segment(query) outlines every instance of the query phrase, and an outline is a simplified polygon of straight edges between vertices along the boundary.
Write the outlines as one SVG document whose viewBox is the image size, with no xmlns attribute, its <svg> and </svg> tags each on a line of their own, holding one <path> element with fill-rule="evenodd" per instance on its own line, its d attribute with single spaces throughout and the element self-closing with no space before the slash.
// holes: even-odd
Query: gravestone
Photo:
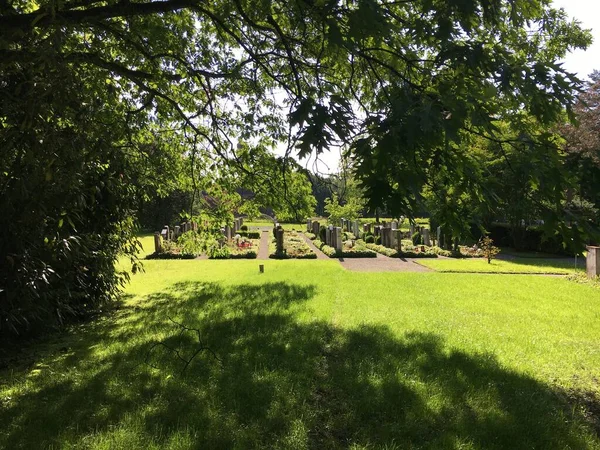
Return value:
<svg viewBox="0 0 600 450">
<path fill-rule="evenodd" d="M 360 228 L 358 219 L 353 222 L 353 233 L 357 239 L 359 238 Z"/>
<path fill-rule="evenodd" d="M 168 225 L 165 225 L 165 226 L 162 230 L 160 234 L 161 234 L 161 236 L 164 240 L 168 240 L 169 238 L 169 229 Z"/>
<path fill-rule="evenodd" d="M 348 232 L 352 232 L 352 222 L 350 220 L 346 220 L 346 231 Z"/>
<path fill-rule="evenodd" d="M 334 231 L 334 247 L 336 251 L 337 252 L 341 252 L 343 247 L 342 232 L 342 231 L 341 227 L 336 227 Z"/>
<path fill-rule="evenodd" d="M 232 236 L 232 230 L 230 226 L 228 225 L 226 225 L 224 229 L 224 235 L 225 237 L 228 241 L 231 240 Z"/>
<path fill-rule="evenodd" d="M 388 248 L 393 248 L 394 246 L 392 240 L 392 231 L 390 227 L 384 229 L 383 234 L 384 239 L 385 237 L 385 242 L 383 245 Z"/>
<path fill-rule="evenodd" d="M 391 228 L 392 230 L 396 230 L 398 227 L 398 222 L 396 221 L 392 221 L 391 224 Z"/>
<path fill-rule="evenodd" d="M 327 228 L 326 237 L 326 245 L 332 246 L 332 239 L 333 229 L 333 225 L 329 225 Z"/>
<path fill-rule="evenodd" d="M 423 242 L 425 246 L 431 246 L 430 235 L 430 230 L 426 228 L 423 228 Z"/>
<path fill-rule="evenodd" d="M 320 223 L 317 221 L 313 222 L 312 223 L 312 230 L 313 234 L 314 234 L 319 238 Z"/>
<path fill-rule="evenodd" d="M 277 229 L 276 232 L 276 253 L 281 255 L 284 251 L 284 245 L 283 247 L 284 238 L 283 240 L 284 234 L 284 230 L 282 229 Z"/>
<path fill-rule="evenodd" d="M 162 251 L 162 238 L 160 233 L 158 232 L 157 231 L 154 235 L 154 241 L 155 249 L 155 253 L 161 253 Z"/>
<path fill-rule="evenodd" d="M 174 229 L 174 234 L 175 238 L 179 237 L 180 233 L 180 226 L 175 226 Z"/>
<path fill-rule="evenodd" d="M 192 222 L 192 227 L 193 231 L 197 232 L 198 230 L 198 224 L 196 222 Z"/>
<path fill-rule="evenodd" d="M 411 223 L 409 227 L 409 230 L 410 238 L 412 238 L 412 236 L 415 232 L 415 228 L 413 223 Z"/>
<path fill-rule="evenodd" d="M 311 232 L 312 228 L 311 220 L 309 218 L 307 221 L 307 229 L 306 227 L 307 232 Z"/>
<path fill-rule="evenodd" d="M 374 226 L 374 235 L 375 237 L 380 236 L 381 232 L 381 226 Z"/>
<path fill-rule="evenodd" d="M 395 243 L 395 247 L 400 254 L 402 251 L 402 239 L 403 235 L 401 230 L 397 229 L 398 230 L 394 230 L 395 237 L 396 241 Z"/>
<path fill-rule="evenodd" d="M 346 219 L 342 218 L 340 220 L 340 225 L 343 229 L 344 226 L 345 220 Z"/>
<path fill-rule="evenodd" d="M 240 229 L 242 225 L 243 226 L 244 221 L 242 217 L 240 217 L 239 219 L 239 223 Z"/>
<path fill-rule="evenodd" d="M 600 275 L 600 247 L 594 246 L 586 246 L 587 251 L 586 264 L 586 273 L 589 278 L 593 278 Z"/>
</svg>

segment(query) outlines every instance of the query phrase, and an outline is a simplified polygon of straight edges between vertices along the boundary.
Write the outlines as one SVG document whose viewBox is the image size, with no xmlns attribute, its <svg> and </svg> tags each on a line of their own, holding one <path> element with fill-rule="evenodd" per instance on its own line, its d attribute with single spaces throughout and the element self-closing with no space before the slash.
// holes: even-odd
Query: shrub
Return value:
<svg viewBox="0 0 600 450">
<path fill-rule="evenodd" d="M 249 239 L 260 239 L 261 237 L 261 232 L 257 231 L 238 231 L 237 234 L 238 234 L 242 237 L 245 237 Z"/>
<path fill-rule="evenodd" d="M 439 256 L 438 255 L 430 251 L 423 252 L 407 251 L 403 251 L 397 256 L 401 257 L 412 258 L 436 258 Z"/>
<path fill-rule="evenodd" d="M 417 246 L 418 245 L 422 245 L 422 237 L 420 233 L 418 231 L 414 233 L 411 238 L 413 243 L 413 245 Z"/>
<path fill-rule="evenodd" d="M 397 250 L 385 247 L 384 246 L 371 243 L 367 243 L 366 246 L 369 249 L 389 257 L 398 257 L 398 253 Z"/>
<path fill-rule="evenodd" d="M 322 225 L 321 225 L 319 229 L 319 237 L 321 241 L 325 242 L 326 238 L 326 234 L 327 230 L 326 226 Z"/>
<path fill-rule="evenodd" d="M 178 237 L 177 242 L 178 247 L 181 249 L 181 253 L 195 257 L 202 252 L 203 248 L 204 241 L 198 233 L 194 231 L 187 231 Z"/>
<path fill-rule="evenodd" d="M 371 234 L 367 235 L 364 238 L 365 243 L 370 244 L 374 244 L 375 240 L 375 237 Z"/>
<path fill-rule="evenodd" d="M 228 259 L 232 253 L 227 245 L 221 246 L 217 244 L 209 247 L 206 252 L 209 259 Z"/>
<path fill-rule="evenodd" d="M 248 250 L 248 251 L 237 253 L 232 253 L 229 258 L 230 259 L 256 259 L 257 255 L 256 251 L 252 250 Z M 225 258 L 212 258 L 215 259 L 227 259 Z"/>
<path fill-rule="evenodd" d="M 304 233 L 307 238 L 311 240 L 315 240 L 316 239 L 316 235 L 312 233 L 308 232 L 306 232 Z"/>
<path fill-rule="evenodd" d="M 147 255 L 145 259 L 151 260 L 156 259 L 163 259 L 167 260 L 176 259 L 194 259 L 197 257 L 191 254 L 177 253 L 167 252 L 155 253 L 157 252 Z"/>
<path fill-rule="evenodd" d="M 381 236 L 375 236 L 374 241 L 375 244 L 380 245 L 381 243 Z"/>
<path fill-rule="evenodd" d="M 493 240 L 487 236 L 483 238 L 481 245 L 481 249 L 485 258 L 487 258 L 488 264 L 490 264 L 492 259 L 496 257 L 496 255 L 500 252 L 499 248 L 493 245 Z"/>
<path fill-rule="evenodd" d="M 241 231 L 248 231 L 248 226 L 246 225 L 242 225 L 240 228 Z"/>
</svg>

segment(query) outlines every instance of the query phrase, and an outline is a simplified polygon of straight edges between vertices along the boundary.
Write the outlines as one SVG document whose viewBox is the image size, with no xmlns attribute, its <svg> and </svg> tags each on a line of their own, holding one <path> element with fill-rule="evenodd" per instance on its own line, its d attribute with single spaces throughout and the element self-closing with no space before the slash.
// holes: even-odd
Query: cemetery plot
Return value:
<svg viewBox="0 0 600 450">
<path fill-rule="evenodd" d="M 341 227 L 335 227 L 331 225 L 327 227 L 322 227 L 318 221 L 307 220 L 307 237 L 315 242 L 313 244 L 329 257 L 364 258 L 377 257 L 376 253 L 366 247 L 362 241 L 356 239 L 360 231 L 358 221 L 350 221 L 343 219 L 341 221 Z"/>
<path fill-rule="evenodd" d="M 238 235 L 231 240 L 225 243 L 225 245 L 221 247 L 221 251 L 208 255 L 209 259 L 254 259 L 257 257 L 260 239 L 249 239 Z"/>
<path fill-rule="evenodd" d="M 343 241 L 341 251 L 324 243 L 320 239 L 315 239 L 313 244 L 323 252 L 323 253 L 332 258 L 374 258 L 377 256 L 376 252 L 367 248 L 362 240 L 354 240 L 350 239 Z"/>
<path fill-rule="evenodd" d="M 243 218 L 235 218 L 232 224 L 228 224 L 221 228 L 213 223 L 206 222 L 201 224 L 194 222 L 185 223 L 172 227 L 166 225 L 160 233 L 156 233 L 154 237 L 155 252 L 146 258 L 150 259 L 194 259 L 204 252 L 209 259 L 252 259 L 257 257 L 260 238 L 260 232 L 247 231 L 247 227 L 243 227 Z"/>
<path fill-rule="evenodd" d="M 303 237 L 297 231 L 286 231 L 280 228 L 275 230 L 275 237 L 271 240 L 269 250 L 269 258 L 278 259 L 315 259 L 318 257 L 314 252 L 306 243 Z"/>
</svg>

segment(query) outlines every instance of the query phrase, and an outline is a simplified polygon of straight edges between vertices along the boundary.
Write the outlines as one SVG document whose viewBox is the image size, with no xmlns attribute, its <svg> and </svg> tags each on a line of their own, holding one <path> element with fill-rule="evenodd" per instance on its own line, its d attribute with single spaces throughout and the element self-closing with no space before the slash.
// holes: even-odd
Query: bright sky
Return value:
<svg viewBox="0 0 600 450">
<path fill-rule="evenodd" d="M 593 34 L 594 42 L 586 51 L 580 50 L 574 52 L 568 55 L 564 62 L 566 69 L 579 75 L 580 79 L 585 79 L 591 74 L 593 70 L 600 70 L 600 2 L 597 0 L 553 0 L 553 6 L 557 8 L 563 8 L 570 17 L 575 19 L 581 23 L 584 29 L 591 29 Z"/>
<path fill-rule="evenodd" d="M 563 8 L 571 19 L 575 19 L 581 23 L 584 29 L 591 29 L 593 35 L 594 41 L 590 47 L 586 50 L 578 50 L 567 55 L 564 61 L 564 66 L 568 71 L 576 73 L 580 79 L 587 79 L 590 74 L 595 70 L 600 70 L 600 0 L 554 0 L 552 5 L 556 8 Z M 326 173 L 336 172 L 340 157 L 340 153 L 339 149 L 333 149 L 320 156 L 320 161 L 315 164 L 313 157 L 308 161 L 305 159 L 299 162 L 304 165 L 313 170 Z"/>
</svg>

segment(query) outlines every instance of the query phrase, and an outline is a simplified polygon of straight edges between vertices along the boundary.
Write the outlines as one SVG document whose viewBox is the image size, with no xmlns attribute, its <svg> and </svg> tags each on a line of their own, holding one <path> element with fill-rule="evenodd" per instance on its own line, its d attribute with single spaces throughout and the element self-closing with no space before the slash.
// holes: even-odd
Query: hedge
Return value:
<svg viewBox="0 0 600 450">
<path fill-rule="evenodd" d="M 340 252 L 336 252 L 334 248 L 325 244 L 318 239 L 314 241 L 314 245 L 330 258 L 367 258 L 376 257 L 377 255 L 374 251 L 366 249 L 359 249 L 355 247 L 351 249 Z"/>
<path fill-rule="evenodd" d="M 167 252 L 162 252 L 158 253 L 154 252 L 154 253 L 147 255 L 145 259 L 150 259 L 148 260 L 155 259 L 194 259 L 198 256 L 197 255 L 191 254 L 175 253 Z"/>
<path fill-rule="evenodd" d="M 251 239 L 260 239 L 261 237 L 261 232 L 253 231 L 239 231 L 235 233 L 241 236 L 241 237 L 245 237 Z"/>
</svg>

